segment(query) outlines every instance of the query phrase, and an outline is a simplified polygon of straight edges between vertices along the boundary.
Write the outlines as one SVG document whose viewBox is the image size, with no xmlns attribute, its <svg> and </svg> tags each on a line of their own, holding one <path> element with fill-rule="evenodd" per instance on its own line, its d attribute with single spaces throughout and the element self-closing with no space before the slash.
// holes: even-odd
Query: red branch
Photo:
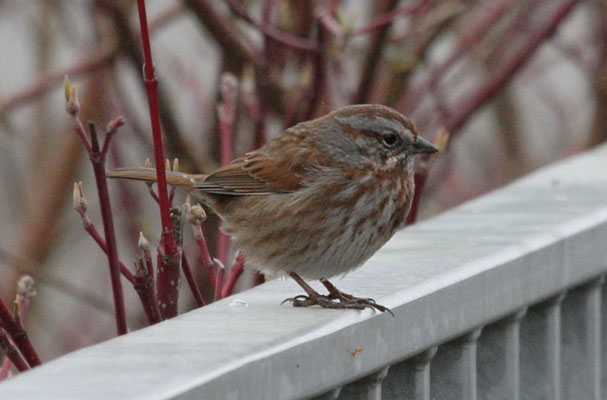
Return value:
<svg viewBox="0 0 607 400">
<path fill-rule="evenodd" d="M 22 372 L 31 368 L 29 366 L 15 345 L 11 341 L 7 333 L 4 329 L 0 328 L 0 347 L 3 351 L 8 360 L 14 364 L 18 371 Z M 3 367 L 0 373 L 0 381 L 4 380 L 8 376 L 8 372 L 9 368 L 5 368 L 5 365 L 10 365 L 10 363 L 3 363 Z"/>
<path fill-rule="evenodd" d="M 82 188 L 77 182 L 74 186 L 74 208 L 81 217 L 84 229 L 89 234 L 107 256 L 108 252 L 107 246 L 105 241 L 101 236 L 94 224 L 90 219 L 86 211 L 87 206 L 86 201 L 82 195 Z M 121 275 L 122 274 L 129 282 L 134 283 L 134 276 L 123 263 L 119 261 Z"/>
<path fill-rule="evenodd" d="M 184 275 L 192 293 L 198 307 L 201 307 L 205 305 L 205 301 L 201 293 L 198 285 L 194 277 L 190 267 L 189 262 L 184 252 L 182 252 L 182 268 Z"/>
<path fill-rule="evenodd" d="M 221 299 L 222 297 L 222 289 L 224 285 L 225 277 L 225 267 L 223 263 L 217 261 L 216 266 L 216 276 L 215 278 L 216 282 L 216 286 L 214 296 L 214 300 L 217 301 Z"/>
<path fill-rule="evenodd" d="M 171 318 L 177 315 L 178 309 L 178 291 L 180 275 L 179 265 L 181 258 L 180 252 L 170 256 L 165 253 L 163 249 L 167 247 L 162 237 L 157 249 L 157 295 L 156 295 L 159 308 L 163 319 Z"/>
<path fill-rule="evenodd" d="M 11 372 L 11 368 L 13 364 L 11 360 L 8 356 L 5 356 L 3 360 L 2 364 L 0 367 L 0 382 L 10 377 Z"/>
<path fill-rule="evenodd" d="M 200 225 L 192 225 L 194 237 L 199 249 L 203 266 L 207 271 L 209 275 L 209 279 L 214 289 L 217 290 L 217 274 L 216 269 L 218 269 L 218 266 L 214 259 L 210 255 L 209 250 Z"/>
<path fill-rule="evenodd" d="M 118 335 L 127 334 L 127 329 L 124 299 L 120 277 L 121 273 L 109 193 L 105 172 L 105 161 L 110 142 L 117 129 L 124 124 L 124 119 L 120 116 L 108 124 L 103 145 L 100 148 L 96 128 L 93 123 L 89 123 L 90 142 L 89 141 L 79 116 L 80 108 L 76 91 L 76 87 L 72 87 L 68 77 L 66 75 L 65 80 L 66 110 L 72 117 L 74 128 L 86 149 L 93 168 L 97 187 L 103 223 L 109 268 L 113 294 L 117 331 Z"/>
<path fill-rule="evenodd" d="M 327 89 L 327 72 L 329 61 L 329 41 L 332 40 L 331 35 L 331 28 L 334 24 L 333 18 L 329 13 L 325 13 L 317 18 L 317 39 L 319 50 L 314 56 L 314 64 L 313 83 L 310 89 L 309 100 L 306 111 L 303 119 L 308 120 L 313 118 L 321 105 L 323 98 Z"/>
<path fill-rule="evenodd" d="M 483 16 L 477 24 L 471 24 L 470 31 L 463 33 L 461 38 L 457 46 L 446 60 L 440 65 L 431 69 L 429 73 L 429 78 L 419 85 L 411 90 L 407 91 L 398 108 L 404 110 L 410 110 L 410 105 L 418 105 L 422 103 L 421 99 L 426 95 L 430 87 L 435 87 L 439 79 L 444 76 L 449 68 L 464 55 L 469 53 L 471 48 L 479 44 L 482 38 L 512 6 L 514 0 L 501 0 L 488 3 L 484 6 L 480 12 Z"/>
<path fill-rule="evenodd" d="M 244 256 L 239 252 L 237 256 L 234 264 L 231 269 L 227 279 L 221 290 L 221 298 L 224 298 L 232 294 L 235 285 L 238 279 L 244 271 Z"/>
<path fill-rule="evenodd" d="M 162 227 L 162 233 L 158 251 L 157 299 L 161 306 L 161 312 L 165 319 L 177 315 L 178 294 L 179 264 L 180 258 L 178 245 L 174 235 L 170 215 L 170 204 L 166 181 L 165 162 L 163 151 L 159 104 L 158 99 L 158 82 L 155 74 L 150 43 L 145 5 L 145 0 L 137 0 L 144 59 L 144 80 L 147 92 L 153 138 L 159 203 Z"/>
<path fill-rule="evenodd" d="M 361 104 L 367 102 L 371 93 L 376 75 L 376 70 L 379 64 L 381 54 L 385 45 L 392 18 L 388 22 L 380 27 L 373 37 L 371 46 L 367 54 L 362 72 L 360 81 L 358 86 L 358 90 L 354 99 L 354 104 Z M 396 7 L 399 1 L 397 0 L 389 0 L 386 10 L 391 11 Z"/>
<path fill-rule="evenodd" d="M 234 24 L 226 20 L 226 18 L 216 11 L 212 3 L 206 0 L 182 0 L 185 5 L 191 10 L 201 23 L 209 32 L 217 42 L 223 50 L 227 58 L 232 62 L 242 65 L 249 63 L 254 65 L 256 70 L 263 67 L 263 61 L 260 56 L 260 52 L 253 44 L 246 40 L 238 29 L 234 29 Z"/>
<path fill-rule="evenodd" d="M 102 152 L 99 147 L 95 125 L 91 123 L 89 129 L 91 136 L 92 151 L 90 156 L 97 186 L 105 237 L 107 248 L 108 261 L 110 269 L 110 275 L 114 297 L 114 305 L 116 314 L 117 332 L 120 335 L 127 333 L 126 317 L 122 287 L 120 280 L 120 264 L 119 260 L 111 206 L 105 171 L 105 160 L 106 152 Z M 112 134 L 108 132 L 105 139 L 105 143 L 108 143 Z M 103 148 L 107 151 L 107 146 L 104 144 Z"/>
<path fill-rule="evenodd" d="M 389 12 L 376 18 L 370 23 L 362 27 L 356 29 L 351 32 L 352 35 L 365 34 L 377 29 L 386 29 L 397 18 L 410 15 L 416 12 L 423 5 L 429 1 L 427 0 L 421 0 L 414 4 L 395 10 Z M 392 6 L 390 5 L 386 8 L 392 9 L 397 5 L 398 1 L 394 1 Z"/>
<path fill-rule="evenodd" d="M 499 92 L 525 64 L 532 56 L 540 45 L 554 34 L 561 21 L 567 16 L 579 0 L 569 0 L 560 5 L 556 11 L 544 26 L 540 26 L 531 33 L 527 42 L 516 52 L 510 57 L 506 63 L 491 73 L 486 82 L 472 94 L 465 94 L 460 101 L 456 101 L 457 106 L 457 110 L 445 124 L 445 129 L 454 135 L 481 106 Z"/>
<path fill-rule="evenodd" d="M 0 327 L 0 345 L 5 353 L 5 357 L 0 368 L 0 381 L 5 380 L 10 374 L 11 365 L 15 365 L 19 371 L 30 368 L 29 366 L 6 332 Z M 16 322 L 22 327 L 24 326 L 26 312 L 32 299 L 36 294 L 34 287 L 34 281 L 32 277 L 28 275 L 24 275 L 17 281 L 17 294 L 14 305 L 14 317 Z"/>
<path fill-rule="evenodd" d="M 21 323 L 16 319 L 14 317 L 4 301 L 0 297 L 0 328 L 3 328 L 13 341 L 30 366 L 33 367 L 40 365 L 41 362 Z"/>
<path fill-rule="evenodd" d="M 154 292 L 154 279 L 150 272 L 153 267 L 149 264 L 152 260 L 145 256 L 138 258 L 136 266 L 137 268 L 135 278 L 134 287 L 140 298 L 147 318 L 150 325 L 160 322 L 162 318 L 159 310 Z"/>
<path fill-rule="evenodd" d="M 144 0 L 137 0 L 141 30 L 141 34 L 144 56 L 144 80 L 147 92 L 154 145 L 154 151 L 156 167 L 158 192 L 160 203 L 160 210 L 163 234 L 172 234 L 173 229 L 171 223 L 169 210 L 170 210 L 166 180 L 165 161 L 162 144 L 160 117 L 157 88 L 158 82 L 155 74 L 151 51 Z M 170 242 L 175 243 L 174 239 L 164 245 L 170 246 Z M 171 250 L 176 250 L 176 246 Z"/>
<path fill-rule="evenodd" d="M 149 243 L 140 231 L 138 246 L 142 254 L 137 260 L 134 287 L 139 296 L 150 324 L 154 324 L 161 321 L 162 317 L 158 305 L 155 290 L 154 270 Z"/>
<path fill-rule="evenodd" d="M 312 41 L 292 35 L 287 32 L 282 31 L 269 25 L 261 24 L 254 21 L 247 13 L 244 7 L 236 0 L 226 0 L 233 13 L 237 15 L 246 22 L 260 31 L 266 36 L 271 38 L 277 42 L 298 50 L 309 51 L 318 51 L 318 46 Z"/>
<path fill-rule="evenodd" d="M 535 29 L 529 36 L 528 41 L 512 55 L 505 64 L 493 71 L 485 82 L 471 94 L 465 94 L 460 101 L 455 102 L 457 108 L 451 115 L 444 125 L 447 132 L 451 135 L 455 135 L 461 132 L 460 130 L 470 117 L 503 88 L 525 64 L 532 56 L 540 45 L 554 34 L 558 26 L 580 0 L 570 0 L 560 5 L 546 24 Z M 420 198 L 424 188 L 430 165 L 416 173 L 416 191 L 410 213 L 407 219 L 407 223 L 414 223 L 416 216 Z M 423 160 L 428 163 L 428 157 Z"/>
</svg>

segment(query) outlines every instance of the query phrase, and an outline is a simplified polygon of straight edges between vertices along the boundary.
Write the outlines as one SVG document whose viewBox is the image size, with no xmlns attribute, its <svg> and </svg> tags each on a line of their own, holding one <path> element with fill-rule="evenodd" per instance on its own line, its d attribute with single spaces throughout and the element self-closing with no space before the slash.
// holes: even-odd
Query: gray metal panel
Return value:
<svg viewBox="0 0 607 400">
<path fill-rule="evenodd" d="M 486 324 L 597 276 L 607 270 L 607 146 L 539 171 L 513 184 L 397 234 L 390 243 L 362 268 L 335 283 L 344 291 L 374 298 L 394 311 L 396 317 L 365 311 L 298 309 L 280 305 L 280 301 L 300 292 L 294 283 L 277 280 L 237 295 L 248 306 L 230 305 L 233 297 L 160 324 L 67 355 L 0 385 L 0 399 L 168 399 L 279 399 L 311 397 L 356 380 Z"/>
</svg>

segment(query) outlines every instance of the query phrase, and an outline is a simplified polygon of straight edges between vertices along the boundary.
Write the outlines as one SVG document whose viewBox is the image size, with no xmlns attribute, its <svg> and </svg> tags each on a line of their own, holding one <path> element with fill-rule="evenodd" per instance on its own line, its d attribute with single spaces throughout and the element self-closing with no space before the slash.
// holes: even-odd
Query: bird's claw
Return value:
<svg viewBox="0 0 607 400">
<path fill-rule="evenodd" d="M 335 293 L 332 293 L 327 296 L 319 294 L 309 295 L 299 295 L 292 298 L 285 299 L 281 304 L 287 302 L 291 302 L 294 307 L 307 307 L 317 305 L 323 308 L 334 309 L 351 309 L 364 310 L 365 308 L 369 308 L 383 312 L 389 312 L 393 317 L 394 315 L 390 309 L 384 306 L 377 304 L 374 299 L 366 298 L 359 298 L 339 292 L 339 294 Z"/>
</svg>

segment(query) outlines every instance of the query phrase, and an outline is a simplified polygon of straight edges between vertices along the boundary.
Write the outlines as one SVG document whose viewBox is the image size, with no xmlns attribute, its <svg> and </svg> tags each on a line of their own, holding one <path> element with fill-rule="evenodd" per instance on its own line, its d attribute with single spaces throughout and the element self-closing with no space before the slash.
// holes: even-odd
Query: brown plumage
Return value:
<svg viewBox="0 0 607 400">
<path fill-rule="evenodd" d="M 406 220 L 413 194 L 413 158 L 415 154 L 436 152 L 435 148 L 419 136 L 412 122 L 394 110 L 380 105 L 357 105 L 342 108 L 318 119 L 299 124 L 285 131 L 259 149 L 234 160 L 209 175 L 193 175 L 167 171 L 168 184 L 183 187 L 202 200 L 223 219 L 226 232 L 232 236 L 235 244 L 245 255 L 247 262 L 269 275 L 289 274 L 303 287 L 307 295 L 289 299 L 296 306 L 318 305 L 329 308 L 373 308 L 383 311 L 387 310 L 370 299 L 361 299 L 339 292 L 326 278 L 347 272 L 361 265 L 383 245 Z M 125 168 L 107 172 L 109 177 L 155 181 L 155 169 Z M 309 287 L 302 278 L 320 279 L 330 292 L 328 296 L 320 295 Z"/>
</svg>

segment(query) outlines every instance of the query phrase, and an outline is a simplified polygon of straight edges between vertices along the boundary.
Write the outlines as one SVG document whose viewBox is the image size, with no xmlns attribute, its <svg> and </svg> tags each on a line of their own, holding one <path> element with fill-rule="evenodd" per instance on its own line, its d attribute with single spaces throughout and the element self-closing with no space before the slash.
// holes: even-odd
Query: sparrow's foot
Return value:
<svg viewBox="0 0 607 400">
<path fill-rule="evenodd" d="M 374 299 L 366 298 L 358 298 L 349 294 L 340 291 L 326 279 L 321 279 L 321 283 L 328 289 L 330 295 L 321 295 L 310 287 L 300 276 L 295 273 L 290 273 L 291 277 L 306 291 L 307 295 L 301 295 L 291 298 L 286 299 L 281 303 L 290 302 L 296 307 L 307 307 L 317 305 L 323 308 L 336 309 L 353 309 L 362 310 L 366 308 L 370 308 L 382 312 L 389 312 L 393 317 L 394 315 L 391 310 L 384 306 L 377 304 Z"/>
<path fill-rule="evenodd" d="M 338 289 L 330 282 L 326 279 L 322 278 L 324 279 L 320 279 L 321 283 L 326 287 L 329 292 L 329 298 L 337 300 L 344 304 L 348 303 L 352 303 L 357 304 L 365 308 L 370 308 L 375 309 L 382 312 L 388 312 L 394 317 L 393 312 L 388 308 L 384 306 L 377 304 L 375 300 L 371 298 L 359 298 L 347 293 L 342 292 Z M 354 306 L 349 308 L 355 308 Z"/>
<path fill-rule="evenodd" d="M 291 302 L 294 307 L 308 307 L 317 305 L 323 308 L 336 309 L 355 309 L 362 310 L 367 306 L 354 301 L 343 301 L 334 299 L 329 296 L 322 295 L 318 293 L 306 296 L 307 295 L 299 295 L 295 297 L 286 299 L 281 303 Z"/>
</svg>

